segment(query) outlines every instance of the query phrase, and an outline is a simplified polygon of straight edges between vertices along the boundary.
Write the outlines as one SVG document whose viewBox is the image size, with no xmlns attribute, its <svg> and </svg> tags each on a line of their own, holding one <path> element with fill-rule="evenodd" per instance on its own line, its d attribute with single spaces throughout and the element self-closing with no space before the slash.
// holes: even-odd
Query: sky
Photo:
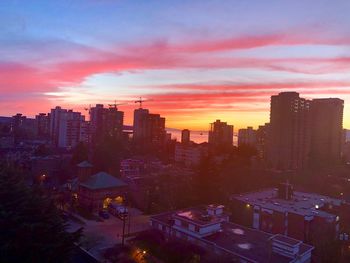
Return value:
<svg viewBox="0 0 350 263">
<path fill-rule="evenodd" d="M 62 0 L 58 1 L 36 0 L 0 0 L 0 115 L 9 116 L 19 112 L 31 117 L 40 112 L 46 112 L 58 105 L 88 114 L 85 109 L 96 103 L 109 104 L 116 100 L 120 104 L 119 109 L 125 112 L 125 124 L 132 124 L 132 112 L 138 106 L 133 102 L 140 97 L 149 100 L 143 104 L 154 113 L 159 113 L 166 118 L 166 127 L 207 130 L 210 122 L 220 119 L 234 125 L 235 129 L 251 126 L 255 127 L 269 121 L 270 96 L 283 91 L 298 91 L 305 99 L 336 97 L 345 100 L 344 117 L 344 128 L 350 128 L 350 0 L 306 0 L 302 1 L 288 0 L 190 0 L 142 0 Z"/>
</svg>

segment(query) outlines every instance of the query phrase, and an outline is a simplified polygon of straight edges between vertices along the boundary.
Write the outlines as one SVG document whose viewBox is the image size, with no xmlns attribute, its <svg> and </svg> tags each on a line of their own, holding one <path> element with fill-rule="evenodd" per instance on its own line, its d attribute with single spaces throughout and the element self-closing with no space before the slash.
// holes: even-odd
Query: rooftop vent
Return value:
<svg viewBox="0 0 350 263">
<path fill-rule="evenodd" d="M 299 253 L 300 245 L 303 242 L 292 238 L 278 234 L 274 236 L 271 239 L 272 252 L 277 254 L 291 258 L 295 258 Z"/>
<path fill-rule="evenodd" d="M 215 216 L 219 216 L 223 214 L 224 210 L 224 206 L 222 205 L 208 205 L 207 207 L 207 211 L 208 215 Z"/>
</svg>

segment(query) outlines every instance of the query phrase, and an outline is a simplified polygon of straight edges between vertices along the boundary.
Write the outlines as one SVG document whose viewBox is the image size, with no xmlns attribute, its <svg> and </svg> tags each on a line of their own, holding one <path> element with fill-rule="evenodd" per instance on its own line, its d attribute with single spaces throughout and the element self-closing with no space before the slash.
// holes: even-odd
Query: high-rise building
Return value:
<svg viewBox="0 0 350 263">
<path fill-rule="evenodd" d="M 147 117 L 149 114 L 149 110 L 147 109 L 140 108 L 135 110 L 134 110 L 133 129 L 133 139 L 135 140 L 139 140 L 144 138 L 145 136 L 146 138 L 146 129 L 145 124 L 147 123 L 143 120 L 147 119 Z"/>
<path fill-rule="evenodd" d="M 255 147 L 257 142 L 257 131 L 252 128 L 254 127 L 248 127 L 245 129 L 239 129 L 238 134 L 238 146 L 247 145 Z"/>
<path fill-rule="evenodd" d="M 12 119 L 11 128 L 14 132 L 21 127 L 24 126 L 27 119 L 28 118 L 20 113 L 15 114 L 17 115 L 12 116 Z"/>
<path fill-rule="evenodd" d="M 184 129 L 183 131 L 182 129 L 181 136 L 181 143 L 186 144 L 190 143 L 190 130 L 186 129 Z"/>
<path fill-rule="evenodd" d="M 81 123 L 80 132 L 80 142 L 85 142 L 83 143 L 88 144 L 92 141 L 89 140 L 91 140 L 90 135 L 90 122 L 86 121 L 82 121 Z"/>
<path fill-rule="evenodd" d="M 123 127 L 124 113 L 118 110 L 116 106 L 107 108 L 104 108 L 104 104 L 96 104 L 96 106 L 90 109 L 90 130 L 93 144 L 95 143 L 104 138 L 103 137 L 108 135 L 113 136 L 121 137 L 123 131 Z"/>
<path fill-rule="evenodd" d="M 316 99 L 312 100 L 310 109 L 311 115 L 310 121 L 311 135 L 310 158 L 310 163 L 324 166 L 332 165 L 340 163 L 343 140 L 343 115 L 344 101 L 337 98 L 327 98 L 325 99 Z"/>
<path fill-rule="evenodd" d="M 166 134 L 165 125 L 165 119 L 158 114 L 152 114 L 146 109 L 139 108 L 134 111 L 133 137 L 134 140 L 136 141 L 148 143 L 164 143 Z"/>
<path fill-rule="evenodd" d="M 28 118 L 20 113 L 19 113 L 11 117 L 11 131 L 14 137 L 16 143 L 18 143 L 20 140 L 25 139 L 34 138 L 35 136 L 35 120 L 30 118 Z"/>
<path fill-rule="evenodd" d="M 82 123 L 84 120 L 84 116 L 82 116 L 80 112 L 73 112 L 72 110 L 68 110 L 66 113 L 61 116 L 62 117 L 60 121 L 59 131 L 58 142 L 58 147 L 63 148 L 70 148 L 76 146 L 80 141 L 81 129 Z"/>
<path fill-rule="evenodd" d="M 111 107 L 107 109 L 105 114 L 105 132 L 111 136 L 114 136 L 121 137 L 123 132 L 123 126 L 124 116 L 124 112 L 120 111 L 115 107 Z"/>
<path fill-rule="evenodd" d="M 35 116 L 36 124 L 36 133 L 39 138 L 48 138 L 49 134 L 50 121 L 50 117 L 49 114 L 43 113 L 39 113 L 39 114 Z"/>
<path fill-rule="evenodd" d="M 50 121 L 49 128 L 50 138 L 53 144 L 56 146 L 58 145 L 59 136 L 60 126 L 61 119 L 62 119 L 64 114 L 66 114 L 67 110 L 61 108 L 61 107 L 58 106 L 53 109 L 51 109 L 50 116 Z"/>
<path fill-rule="evenodd" d="M 232 146 L 233 144 L 233 125 L 229 125 L 225 122 L 221 122 L 220 120 L 216 120 L 215 122 L 210 124 L 210 130 L 208 136 L 208 143 L 213 146 Z"/>
<path fill-rule="evenodd" d="M 256 133 L 257 137 L 257 142 L 256 144 L 258 156 L 260 160 L 266 160 L 267 156 L 267 152 L 269 133 L 269 129 L 270 125 L 269 123 L 265 123 L 265 125 L 260 125 L 258 128 Z"/>
<path fill-rule="evenodd" d="M 71 148 L 77 145 L 80 141 L 84 140 L 81 137 L 81 127 L 84 126 L 85 119 L 80 112 L 74 112 L 71 110 L 62 109 L 61 107 L 57 107 L 51 110 L 50 117 L 50 137 L 53 143 L 56 147 L 63 148 Z"/>
<path fill-rule="evenodd" d="M 274 168 L 282 170 L 293 170 L 305 168 L 307 164 L 310 145 L 309 111 L 310 103 L 311 102 L 303 98 L 300 98 L 298 92 L 283 92 L 271 97 L 270 126 L 268 152 L 268 163 Z"/>
</svg>

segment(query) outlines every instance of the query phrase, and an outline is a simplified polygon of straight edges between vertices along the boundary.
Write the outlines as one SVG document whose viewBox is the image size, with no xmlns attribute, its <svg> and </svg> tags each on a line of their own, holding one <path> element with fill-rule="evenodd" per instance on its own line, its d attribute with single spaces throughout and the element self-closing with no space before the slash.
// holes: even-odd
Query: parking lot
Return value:
<svg viewBox="0 0 350 263">
<path fill-rule="evenodd" d="M 79 219 L 85 223 L 82 224 L 72 220 L 68 221 L 70 225 L 69 230 L 72 231 L 76 230 L 83 226 L 84 230 L 84 235 L 82 239 L 82 246 L 95 256 L 101 259 L 101 251 L 118 243 L 122 242 L 123 221 L 115 216 L 110 215 L 110 219 L 101 219 L 101 222 L 93 220 L 87 220 L 79 216 L 74 214 Z M 131 208 L 129 210 L 130 220 L 130 224 L 128 219 L 126 220 L 125 229 L 126 235 L 129 231 L 130 234 L 145 230 L 149 228 L 149 216 L 143 215 L 138 209 Z"/>
</svg>

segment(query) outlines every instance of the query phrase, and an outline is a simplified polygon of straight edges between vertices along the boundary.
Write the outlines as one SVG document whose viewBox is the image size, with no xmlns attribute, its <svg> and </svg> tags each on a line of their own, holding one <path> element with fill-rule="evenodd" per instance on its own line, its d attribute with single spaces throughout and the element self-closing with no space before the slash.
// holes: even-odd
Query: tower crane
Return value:
<svg viewBox="0 0 350 263">
<path fill-rule="evenodd" d="M 116 108 L 120 105 L 126 105 L 126 103 L 115 103 L 117 102 L 115 99 L 114 103 L 110 104 L 108 104 L 109 108 L 111 108 L 118 109 Z"/>
</svg>

